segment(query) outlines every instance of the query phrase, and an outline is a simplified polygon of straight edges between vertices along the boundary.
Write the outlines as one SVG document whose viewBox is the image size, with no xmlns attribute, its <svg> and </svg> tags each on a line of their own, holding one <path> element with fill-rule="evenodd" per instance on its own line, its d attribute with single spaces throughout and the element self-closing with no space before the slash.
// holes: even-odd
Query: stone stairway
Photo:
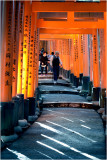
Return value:
<svg viewBox="0 0 107 160">
<path fill-rule="evenodd" d="M 70 107 L 89 108 L 93 108 L 93 103 L 87 101 L 87 100 L 84 96 L 80 96 L 80 92 L 82 88 L 80 85 L 78 88 L 71 87 L 73 86 L 69 83 L 69 82 L 65 80 L 60 76 L 60 79 L 58 79 L 57 84 L 54 85 L 53 80 L 52 73 L 50 73 L 47 75 L 43 75 L 41 76 L 39 72 L 39 87 L 41 94 L 41 95 L 43 99 L 43 107 Z M 94 106 L 95 109 L 98 107 Z"/>
</svg>

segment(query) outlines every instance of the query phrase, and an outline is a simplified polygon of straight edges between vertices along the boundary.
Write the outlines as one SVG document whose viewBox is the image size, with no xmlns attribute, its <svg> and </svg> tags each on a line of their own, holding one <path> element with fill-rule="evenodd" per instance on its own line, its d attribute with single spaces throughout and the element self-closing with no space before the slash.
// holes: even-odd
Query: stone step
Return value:
<svg viewBox="0 0 107 160">
<path fill-rule="evenodd" d="M 53 79 L 53 75 L 42 75 L 44 76 L 39 75 L 38 78 L 39 79 Z M 62 77 L 59 77 L 59 79 L 62 79 Z"/>
<path fill-rule="evenodd" d="M 71 87 L 64 86 L 60 86 L 55 84 L 56 85 L 47 85 L 49 86 L 43 85 L 39 86 L 39 88 L 41 92 L 41 94 L 71 94 L 78 95 L 79 93 L 80 92 L 76 90 L 71 88 Z"/>
<path fill-rule="evenodd" d="M 47 75 L 53 75 L 53 72 L 48 72 Z M 41 72 L 37 73 L 40 75 L 41 75 Z M 44 71 L 43 74 L 45 74 Z"/>
<path fill-rule="evenodd" d="M 56 108 L 54 107 L 58 108 L 65 107 L 78 108 L 94 109 L 97 110 L 98 108 L 98 106 L 93 106 L 93 103 L 83 102 L 68 102 L 65 101 L 61 102 L 43 102 L 43 108 L 53 108 L 51 107 Z"/>
<path fill-rule="evenodd" d="M 54 85 L 58 86 L 64 86 L 71 87 L 71 84 L 70 83 L 66 83 L 56 82 L 58 83 Z M 38 84 L 39 86 L 44 85 L 53 85 L 55 84 L 52 82 L 43 82 L 39 81 Z"/>
<path fill-rule="evenodd" d="M 69 91 L 55 90 L 56 91 L 50 90 L 52 91 L 46 90 L 41 90 L 41 94 L 70 94 L 79 95 L 79 92 L 77 91 Z M 54 86 L 53 85 L 53 87 L 54 87 Z"/>
<path fill-rule="evenodd" d="M 44 85 L 48 86 L 52 85 L 54 85 L 54 83 L 50 81 L 48 81 L 49 79 L 47 81 L 43 81 L 43 82 L 39 80 L 38 84 L 39 86 Z M 57 82 L 55 85 L 57 86 L 61 86 L 72 87 L 70 83 Z M 53 86 L 53 87 L 54 87 L 55 86 Z"/>
</svg>

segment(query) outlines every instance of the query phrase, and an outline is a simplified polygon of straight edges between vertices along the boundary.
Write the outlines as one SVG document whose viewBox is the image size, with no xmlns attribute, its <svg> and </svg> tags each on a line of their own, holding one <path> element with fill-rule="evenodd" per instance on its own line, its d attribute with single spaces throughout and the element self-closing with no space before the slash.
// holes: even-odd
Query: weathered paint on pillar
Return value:
<svg viewBox="0 0 107 160">
<path fill-rule="evenodd" d="M 15 4 L 15 11 L 14 15 L 15 13 L 14 20 L 14 31 L 13 29 L 14 34 L 13 47 L 13 66 L 12 81 L 12 97 L 15 97 L 17 94 L 17 80 L 18 66 L 18 56 L 19 42 L 19 25 L 20 11 L 21 3 L 17 1 Z"/>
<path fill-rule="evenodd" d="M 31 8 L 31 3 L 32 2 L 28 1 L 23 2 L 25 3 L 24 14 L 24 32 L 23 47 L 23 64 L 22 79 L 22 92 L 24 95 L 24 99 L 28 98 L 27 97 L 27 93 L 28 85 L 27 87 L 28 83 L 28 64 L 29 48 L 29 27 L 31 12 L 30 14 Z"/>
<path fill-rule="evenodd" d="M 13 49 L 13 33 L 14 17 L 14 2 L 11 1 L 11 2 L 4 1 L 3 3 L 2 14 L 2 38 L 1 55 L 1 84 L 2 82 L 1 87 L 1 93 L 2 91 L 1 98 L 1 102 L 8 102 L 12 100 L 12 61 L 13 57 L 12 53 Z"/>
<path fill-rule="evenodd" d="M 99 68 L 99 57 L 98 42 L 98 36 L 97 29 L 94 29 L 93 32 L 93 83 L 94 87 L 100 87 L 100 83 Z"/>
<path fill-rule="evenodd" d="M 19 27 L 19 42 L 18 57 L 18 69 L 17 84 L 17 94 L 21 94 L 22 92 L 22 76 L 23 62 L 23 32 L 24 26 L 23 28 L 24 14 L 24 2 L 20 2 L 21 4 L 20 14 L 20 18 L 19 22 L 20 20 L 19 24 L 20 22 Z"/>
</svg>

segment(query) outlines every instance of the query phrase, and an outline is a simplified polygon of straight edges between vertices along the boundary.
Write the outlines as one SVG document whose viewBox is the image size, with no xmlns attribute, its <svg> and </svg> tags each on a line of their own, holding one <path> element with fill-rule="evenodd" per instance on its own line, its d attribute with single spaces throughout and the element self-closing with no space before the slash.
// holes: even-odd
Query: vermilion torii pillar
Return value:
<svg viewBox="0 0 107 160">
<path fill-rule="evenodd" d="M 89 48 L 88 43 L 88 36 L 89 35 L 85 34 L 83 36 L 83 82 L 82 89 L 84 90 L 88 90 L 90 78 L 89 75 L 89 53 L 88 46 Z"/>
<path fill-rule="evenodd" d="M 21 2 L 20 17 L 19 24 L 20 22 L 19 27 L 19 42 L 18 57 L 18 68 L 17 83 L 17 94 L 22 94 L 22 76 L 23 62 L 23 32 L 24 28 L 23 25 L 24 27 L 23 21 L 24 23 L 24 2 Z"/>
<path fill-rule="evenodd" d="M 79 45 L 78 34 L 75 35 L 76 41 L 75 42 L 75 46 L 76 52 L 75 50 L 76 54 L 75 52 L 76 64 L 76 87 L 80 86 L 79 85 L 79 79 L 80 73 L 79 68 L 80 70 L 79 64 L 80 66 L 79 53 Z"/>
<path fill-rule="evenodd" d="M 79 51 L 78 49 L 79 55 L 79 67 L 80 81 L 80 85 L 82 85 L 83 69 L 83 35 L 81 34 L 78 35 L 78 42 L 79 40 L 78 45 Z"/>
<path fill-rule="evenodd" d="M 1 83 L 1 123 L 1 135 L 10 135 L 14 133 L 14 127 L 13 129 L 14 124 L 13 117 L 15 113 L 14 107 L 14 103 L 12 101 L 12 76 L 13 64 L 12 66 L 13 58 L 13 34 L 14 20 L 15 2 L 13 1 L 3 1 L 2 4 L 2 25 L 1 46 Z"/>
<path fill-rule="evenodd" d="M 27 97 L 28 81 L 28 65 L 29 49 L 29 28 L 30 30 L 29 26 L 30 24 L 31 8 L 31 1 L 25 1 L 24 4 L 24 30 L 23 45 L 23 64 L 22 79 L 22 92 L 24 95 L 24 99 L 28 98 Z"/>
<path fill-rule="evenodd" d="M 98 34 L 97 29 L 93 29 L 93 94 L 92 92 L 93 96 L 92 97 L 93 101 L 99 101 L 99 97 L 100 87 L 100 79 L 99 64 L 99 55 L 98 40 Z"/>
<path fill-rule="evenodd" d="M 35 97 L 36 95 L 36 90 L 38 87 L 38 75 L 39 61 L 39 28 L 35 27 L 37 26 L 35 24 L 34 33 L 34 85 Z"/>
<path fill-rule="evenodd" d="M 29 65 L 28 68 L 29 66 L 28 77 L 28 86 L 27 97 L 33 97 L 34 95 L 34 32 L 36 20 L 36 13 L 32 13 L 31 27 L 31 31 L 30 36 L 31 36 L 30 41 L 30 46 L 29 61 Z"/>
<path fill-rule="evenodd" d="M 106 60 L 105 47 L 105 43 L 104 39 L 105 41 L 104 36 L 104 29 L 99 29 L 100 44 L 100 83 L 101 87 L 100 98 L 100 107 L 104 107 L 105 103 L 106 91 Z"/>
<path fill-rule="evenodd" d="M 21 4 L 20 2 L 16 2 L 15 5 L 15 11 L 14 15 L 15 13 L 14 20 L 14 27 L 13 31 L 14 35 L 13 46 L 13 66 L 12 81 L 12 97 L 15 97 L 17 94 L 17 80 L 18 66 L 18 56 L 19 42 L 19 23 Z"/>
<path fill-rule="evenodd" d="M 78 82 L 77 78 L 78 74 L 77 63 L 77 56 L 78 50 L 77 41 L 77 37 L 75 33 L 73 36 L 73 38 L 74 52 L 74 64 L 73 62 L 74 70 L 74 86 L 78 87 L 78 83 L 77 80 Z M 78 65 L 79 65 L 79 64 L 78 63 Z"/>
<path fill-rule="evenodd" d="M 93 82 L 93 45 L 92 34 L 89 34 L 89 49 L 90 61 L 89 65 L 90 71 L 90 76 L 89 89 L 88 96 L 92 96 L 92 92 Z"/>
<path fill-rule="evenodd" d="M 12 68 L 13 56 L 12 52 L 13 54 L 13 34 L 14 18 L 14 2 L 8 2 L 4 1 L 3 3 L 2 14 L 3 12 L 2 17 L 3 15 L 2 20 L 2 32 L 1 55 L 1 67 L 2 65 L 1 70 L 1 92 L 2 90 L 1 98 L 1 102 L 10 102 L 12 99 Z"/>
<path fill-rule="evenodd" d="M 74 83 L 74 40 L 72 35 L 71 44 L 70 43 L 71 47 L 71 51 L 70 49 L 71 54 L 70 61 L 70 68 L 71 72 L 70 77 L 70 81 L 73 85 Z"/>
</svg>

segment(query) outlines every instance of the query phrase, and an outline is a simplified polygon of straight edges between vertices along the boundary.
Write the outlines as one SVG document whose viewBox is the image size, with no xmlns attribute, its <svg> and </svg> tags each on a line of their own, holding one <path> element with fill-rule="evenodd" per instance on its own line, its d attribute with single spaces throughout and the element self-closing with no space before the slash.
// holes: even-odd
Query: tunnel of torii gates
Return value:
<svg viewBox="0 0 107 160">
<path fill-rule="evenodd" d="M 34 104 L 37 103 L 39 95 L 38 86 L 38 70 L 39 48 L 39 41 L 41 46 L 43 41 L 46 41 L 47 47 L 46 49 L 48 53 L 55 52 L 56 50 L 60 52 L 60 56 L 63 66 L 60 73 L 64 78 L 68 78 L 74 86 L 82 85 L 83 92 L 87 92 L 88 96 L 91 96 L 93 101 L 99 101 L 100 107 L 104 108 L 106 105 L 105 100 L 107 96 L 106 90 L 107 88 L 106 76 L 107 74 L 106 64 L 107 56 L 107 49 L 106 45 L 107 41 L 107 32 L 106 21 L 107 17 L 106 4 L 107 2 L 102 1 L 98 3 L 92 2 L 88 3 L 82 2 L 46 2 L 24 1 L 1 1 L 0 5 L 2 12 L 1 19 L 2 23 L 1 30 L 1 111 L 4 114 L 1 114 L 2 122 L 3 124 L 7 120 L 13 116 L 19 119 L 27 119 L 29 115 L 33 115 L 35 111 Z M 38 12 L 67 12 L 67 21 L 46 21 L 43 19 L 38 19 Z M 81 20 L 81 18 L 77 21 L 74 16 L 76 12 L 90 12 L 103 13 L 103 18 L 98 17 L 91 20 L 85 19 Z M 2 134 L 5 134 L 6 129 L 6 125 L 1 126 Z M 17 103 L 19 108 L 15 107 Z M 17 124 L 17 120 L 13 122 Z M 29 108 L 25 107 L 29 105 Z"/>
</svg>

